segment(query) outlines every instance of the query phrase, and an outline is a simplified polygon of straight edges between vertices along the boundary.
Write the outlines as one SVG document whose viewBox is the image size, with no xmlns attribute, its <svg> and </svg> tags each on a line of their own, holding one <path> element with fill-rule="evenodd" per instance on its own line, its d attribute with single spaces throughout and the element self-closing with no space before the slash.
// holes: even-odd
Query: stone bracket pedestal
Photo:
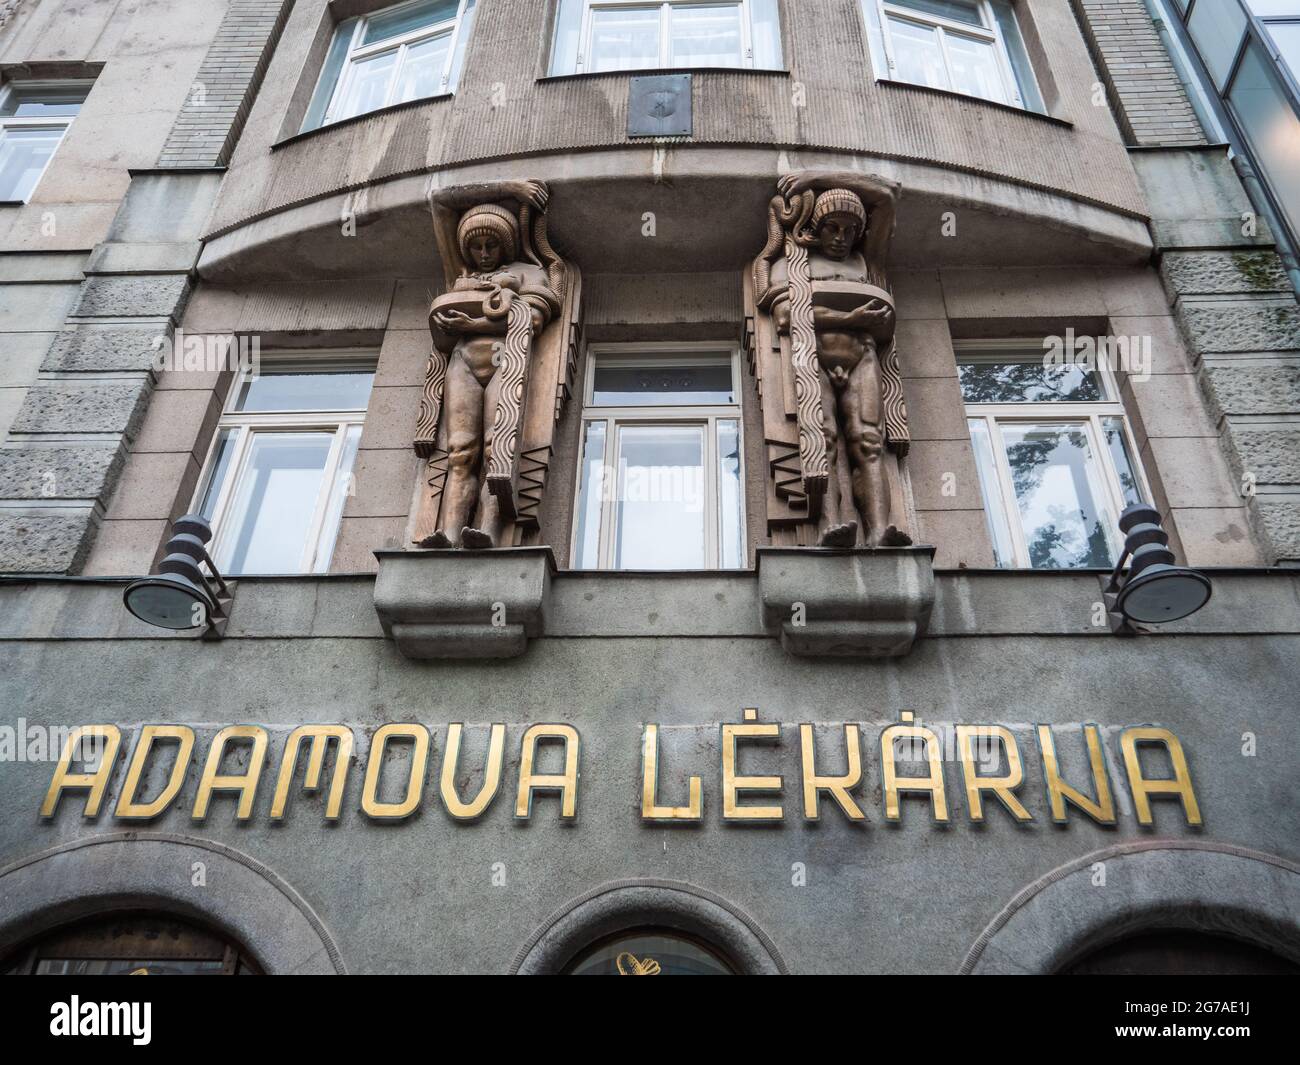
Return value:
<svg viewBox="0 0 1300 1065">
<path fill-rule="evenodd" d="M 803 656 L 886 658 L 905 656 L 927 629 L 935 597 L 932 545 L 915 547 L 841 550 L 814 548 L 758 548 L 757 555 L 761 618 L 765 630 L 779 637 L 787 653 Z"/>
<path fill-rule="evenodd" d="M 418 660 L 508 658 L 524 654 L 529 639 L 542 635 L 556 565 L 550 547 L 480 550 L 376 551 L 380 564 L 374 592 L 375 607 L 383 629 L 405 657 Z"/>
</svg>

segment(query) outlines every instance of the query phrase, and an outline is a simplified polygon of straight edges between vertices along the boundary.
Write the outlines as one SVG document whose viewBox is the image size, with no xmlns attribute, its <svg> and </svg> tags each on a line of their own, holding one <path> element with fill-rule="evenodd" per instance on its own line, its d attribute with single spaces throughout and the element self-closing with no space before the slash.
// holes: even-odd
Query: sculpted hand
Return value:
<svg viewBox="0 0 1300 1065">
<path fill-rule="evenodd" d="M 434 321 L 437 326 L 445 331 L 452 332 L 464 327 L 475 321 L 472 317 L 464 312 L 452 309 L 439 311 L 434 314 Z"/>
<path fill-rule="evenodd" d="M 814 187 L 815 175 L 812 171 L 800 171 L 779 177 L 777 184 L 778 190 L 788 201 L 798 194 Z"/>
<path fill-rule="evenodd" d="M 528 180 L 512 183 L 511 190 L 512 194 L 522 202 L 527 204 L 538 211 L 545 210 L 549 197 L 549 188 L 544 182 Z"/>
</svg>

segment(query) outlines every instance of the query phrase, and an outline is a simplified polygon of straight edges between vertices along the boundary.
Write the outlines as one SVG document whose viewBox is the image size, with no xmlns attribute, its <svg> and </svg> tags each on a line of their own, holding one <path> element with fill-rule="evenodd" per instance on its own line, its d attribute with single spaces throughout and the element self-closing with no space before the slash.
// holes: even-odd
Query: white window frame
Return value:
<svg viewBox="0 0 1300 1065">
<path fill-rule="evenodd" d="M 241 576 L 237 573 L 226 573 L 233 529 L 228 526 L 229 512 L 237 490 L 246 475 L 253 439 L 255 435 L 278 432 L 332 432 L 334 436 L 322 474 L 322 485 L 296 572 L 302 574 L 328 572 L 338 529 L 326 530 L 325 520 L 338 487 L 340 467 L 350 428 L 364 426 L 366 410 L 249 412 L 235 409 L 244 384 L 253 376 L 253 371 L 242 371 L 232 380 L 221 416 L 214 431 L 190 507 L 190 512 L 200 512 L 219 446 L 226 429 L 236 431 L 227 472 L 214 503 L 209 520 L 214 533 L 210 554 L 224 576 Z M 352 368 L 374 372 L 377 366 L 377 353 L 358 349 L 314 349 L 309 352 L 263 354 L 263 360 L 279 367 L 300 364 L 303 370 L 328 369 L 336 371 Z M 327 539 L 329 551 L 323 550 Z"/>
<path fill-rule="evenodd" d="M 29 202 L 38 187 L 59 149 L 70 125 L 78 116 L 21 117 L 0 115 L 0 141 L 10 129 L 60 130 L 60 137 L 26 199 L 19 201 L 10 200 L 5 202 Z M 0 89 L 0 107 L 17 91 L 66 90 L 72 89 L 82 90 L 87 96 L 94 82 L 86 80 L 51 79 L 7 81 Z"/>
<path fill-rule="evenodd" d="M 671 61 L 670 9 L 676 6 L 741 7 L 742 61 L 738 67 L 725 69 L 753 69 L 754 57 L 750 0 L 585 0 L 575 73 L 588 73 L 588 58 L 591 53 L 591 36 L 593 28 L 593 11 L 600 9 L 639 8 L 660 7 L 659 36 L 659 61 L 658 66 L 644 69 L 692 69 L 688 67 L 675 67 Z"/>
<path fill-rule="evenodd" d="M 1127 413 L 1122 402 L 1119 383 L 1112 369 L 1099 364 L 1096 371 L 1103 394 L 1102 400 L 1079 402 L 1054 402 L 984 403 L 964 402 L 968 439 L 970 420 L 984 420 L 993 454 L 995 484 L 1000 498 L 983 500 L 986 509 L 1000 506 L 1003 523 L 1008 529 L 1014 555 L 1011 568 L 1032 569 L 1001 426 L 1016 424 L 1084 424 L 1103 485 L 1111 515 L 1117 520 L 1126 506 L 1118 471 L 1105 440 L 1103 419 L 1119 418 L 1139 494 L 1145 502 L 1153 499 Z M 1045 351 L 1042 341 L 1018 339 L 1006 340 L 962 341 L 954 345 L 958 365 L 983 362 L 1002 364 L 1014 361 L 1041 361 Z M 1118 558 L 1124 543 L 1118 526 L 1105 528 L 1113 558 Z"/>
<path fill-rule="evenodd" d="M 569 557 L 574 569 L 578 569 L 578 535 L 582 515 L 585 444 L 591 423 L 606 422 L 603 470 L 617 470 L 618 428 L 627 425 L 694 425 L 704 427 L 705 546 L 703 570 L 737 571 L 748 566 L 748 532 L 747 528 L 744 405 L 739 348 L 732 345 L 688 342 L 660 342 L 641 344 L 589 344 L 583 391 L 583 407 L 579 439 Z M 621 361 L 635 365 L 648 359 L 658 366 L 687 365 L 726 361 L 730 368 L 736 400 L 735 404 L 649 404 L 626 406 L 596 406 L 593 401 L 596 365 Z M 736 421 L 738 430 L 739 522 L 741 533 L 741 559 L 738 567 L 721 566 L 720 524 L 722 519 L 719 496 L 717 422 Z M 615 523 L 618 491 L 602 483 L 597 567 L 581 566 L 584 571 L 639 572 L 616 567 Z"/>
<path fill-rule="evenodd" d="M 897 67 L 890 20 L 894 18 L 938 30 L 940 49 L 950 85 L 954 82 L 947 40 L 948 35 L 952 33 L 992 44 L 1000 77 L 1007 97 L 1007 105 L 1027 109 L 1021 89 L 1000 24 L 988 0 L 976 0 L 984 23 L 984 27 L 975 27 L 959 21 L 905 7 L 887 0 L 866 0 L 876 6 L 879 29 L 889 80 L 896 80 Z M 978 99 L 987 99 L 951 87 L 943 90 Z M 909 81 L 899 81 L 903 84 L 919 84 Z M 1035 91 L 1041 93 L 1040 87 L 1035 84 Z M 1004 101 L 989 100 L 993 103 L 1004 103 Z"/>
<path fill-rule="evenodd" d="M 391 51 L 399 52 L 383 103 L 365 115 L 392 105 L 394 94 L 401 78 L 407 52 L 411 46 L 451 30 L 448 51 L 436 96 L 450 93 L 450 78 L 465 24 L 465 11 L 472 0 L 460 0 L 455 15 L 451 18 L 364 46 L 360 44 L 370 19 L 377 14 L 387 15 L 403 7 L 413 6 L 422 0 L 407 0 L 407 2 L 384 7 L 357 19 L 333 92 L 321 120 L 321 128 L 334 122 L 334 113 L 354 79 L 358 61 Z"/>
</svg>

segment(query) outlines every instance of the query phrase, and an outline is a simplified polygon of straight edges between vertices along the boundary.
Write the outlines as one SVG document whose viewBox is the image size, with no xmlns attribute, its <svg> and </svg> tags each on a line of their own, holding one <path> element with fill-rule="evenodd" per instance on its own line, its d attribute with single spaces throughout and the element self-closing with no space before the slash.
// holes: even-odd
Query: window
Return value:
<svg viewBox="0 0 1300 1065">
<path fill-rule="evenodd" d="M 662 348 L 649 351 L 592 351 L 588 369 L 572 555 L 574 567 L 637 570 L 739 568 L 746 564 L 740 407 L 736 353 Z"/>
<path fill-rule="evenodd" d="M 1125 506 L 1150 499 L 1110 369 L 1089 369 L 1080 364 L 1055 365 L 1044 360 L 1042 343 L 991 342 L 963 344 L 958 352 L 959 376 L 997 566 L 1054 569 L 1111 567 L 1122 546 L 1117 520 Z"/>
<path fill-rule="evenodd" d="M 733 0 L 729 2 L 700 2 L 629 0 L 560 0 L 551 68 L 552 75 L 632 70 L 724 67 L 778 69 L 782 66 L 777 0 Z"/>
<path fill-rule="evenodd" d="M 1010 0 L 863 0 L 874 66 L 881 77 L 955 92 L 1039 112 L 1045 110 Z"/>
<path fill-rule="evenodd" d="M 314 359 L 263 359 L 259 373 L 244 375 L 232 385 L 226 413 L 222 415 L 193 508 L 210 520 L 214 529 L 213 559 L 226 575 L 320 573 L 328 569 L 351 477 L 374 374 L 374 359 L 351 353 L 323 353 Z"/>
<path fill-rule="evenodd" d="M 1247 16 L 1236 0 L 1215 0 L 1209 3 L 1195 3 L 1188 21 L 1189 31 L 1216 86 L 1222 89 L 1232 71 L 1247 24 Z"/>
<path fill-rule="evenodd" d="M 14 953 L 0 968 L 0 975 L 258 975 L 261 971 L 242 949 L 215 932 L 167 915 L 125 912 L 91 919 L 55 931 Z"/>
<path fill-rule="evenodd" d="M 1252 38 L 1245 49 L 1227 97 L 1231 111 L 1264 173 L 1274 197 L 1292 232 L 1300 234 L 1300 118 L 1288 98 L 1277 71 L 1273 69 L 1262 47 Z"/>
<path fill-rule="evenodd" d="M 0 90 L 0 201 L 23 202 L 29 200 L 46 167 L 87 95 L 88 86 L 83 83 L 47 83 L 11 83 Z"/>
<path fill-rule="evenodd" d="M 308 130 L 404 102 L 453 92 L 457 83 L 473 19 L 476 0 L 412 0 L 368 15 L 345 20 L 337 26 L 302 130 Z"/>
<path fill-rule="evenodd" d="M 734 975 L 734 969 L 710 946 L 675 931 L 656 929 L 648 929 L 638 932 L 623 933 L 586 949 L 565 970 L 567 975 Z"/>
</svg>

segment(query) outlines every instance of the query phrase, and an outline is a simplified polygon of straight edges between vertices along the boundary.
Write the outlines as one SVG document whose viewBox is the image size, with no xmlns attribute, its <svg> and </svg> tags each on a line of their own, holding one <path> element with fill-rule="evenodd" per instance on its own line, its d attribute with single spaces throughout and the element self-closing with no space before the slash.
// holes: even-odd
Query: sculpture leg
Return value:
<svg viewBox="0 0 1300 1065">
<path fill-rule="evenodd" d="M 482 456 L 484 390 L 462 358 L 457 354 L 451 358 L 445 383 L 443 416 L 448 421 L 448 475 L 443 497 L 443 517 L 438 534 L 439 546 L 451 546 L 457 541 L 460 531 L 472 521 L 479 491 L 479 473 Z"/>
<path fill-rule="evenodd" d="M 828 478 L 822 505 L 824 523 L 819 545 L 825 547 L 853 547 L 856 541 L 857 522 L 851 518 L 844 520 L 838 473 L 838 427 L 837 422 L 839 402 L 829 375 L 825 370 L 819 368 L 818 376 L 821 382 L 823 435 L 826 447 Z"/>
<path fill-rule="evenodd" d="M 498 500 L 484 477 L 478 500 L 477 523 L 472 527 L 467 525 L 461 529 L 461 545 L 466 548 L 484 549 L 495 546 L 500 535 L 500 510 Z M 494 374 L 483 391 L 482 415 L 483 435 L 483 454 L 482 469 L 489 469 L 493 445 L 493 430 L 500 393 L 501 374 Z M 475 515 L 471 514 L 467 520 L 472 520 Z"/>
<path fill-rule="evenodd" d="M 869 352 L 851 372 L 848 383 L 840 395 L 846 445 L 855 504 L 866 525 L 866 542 L 870 547 L 907 545 L 911 538 L 889 523 L 891 498 L 884 458 L 884 423 L 879 364 L 874 352 Z"/>
</svg>

